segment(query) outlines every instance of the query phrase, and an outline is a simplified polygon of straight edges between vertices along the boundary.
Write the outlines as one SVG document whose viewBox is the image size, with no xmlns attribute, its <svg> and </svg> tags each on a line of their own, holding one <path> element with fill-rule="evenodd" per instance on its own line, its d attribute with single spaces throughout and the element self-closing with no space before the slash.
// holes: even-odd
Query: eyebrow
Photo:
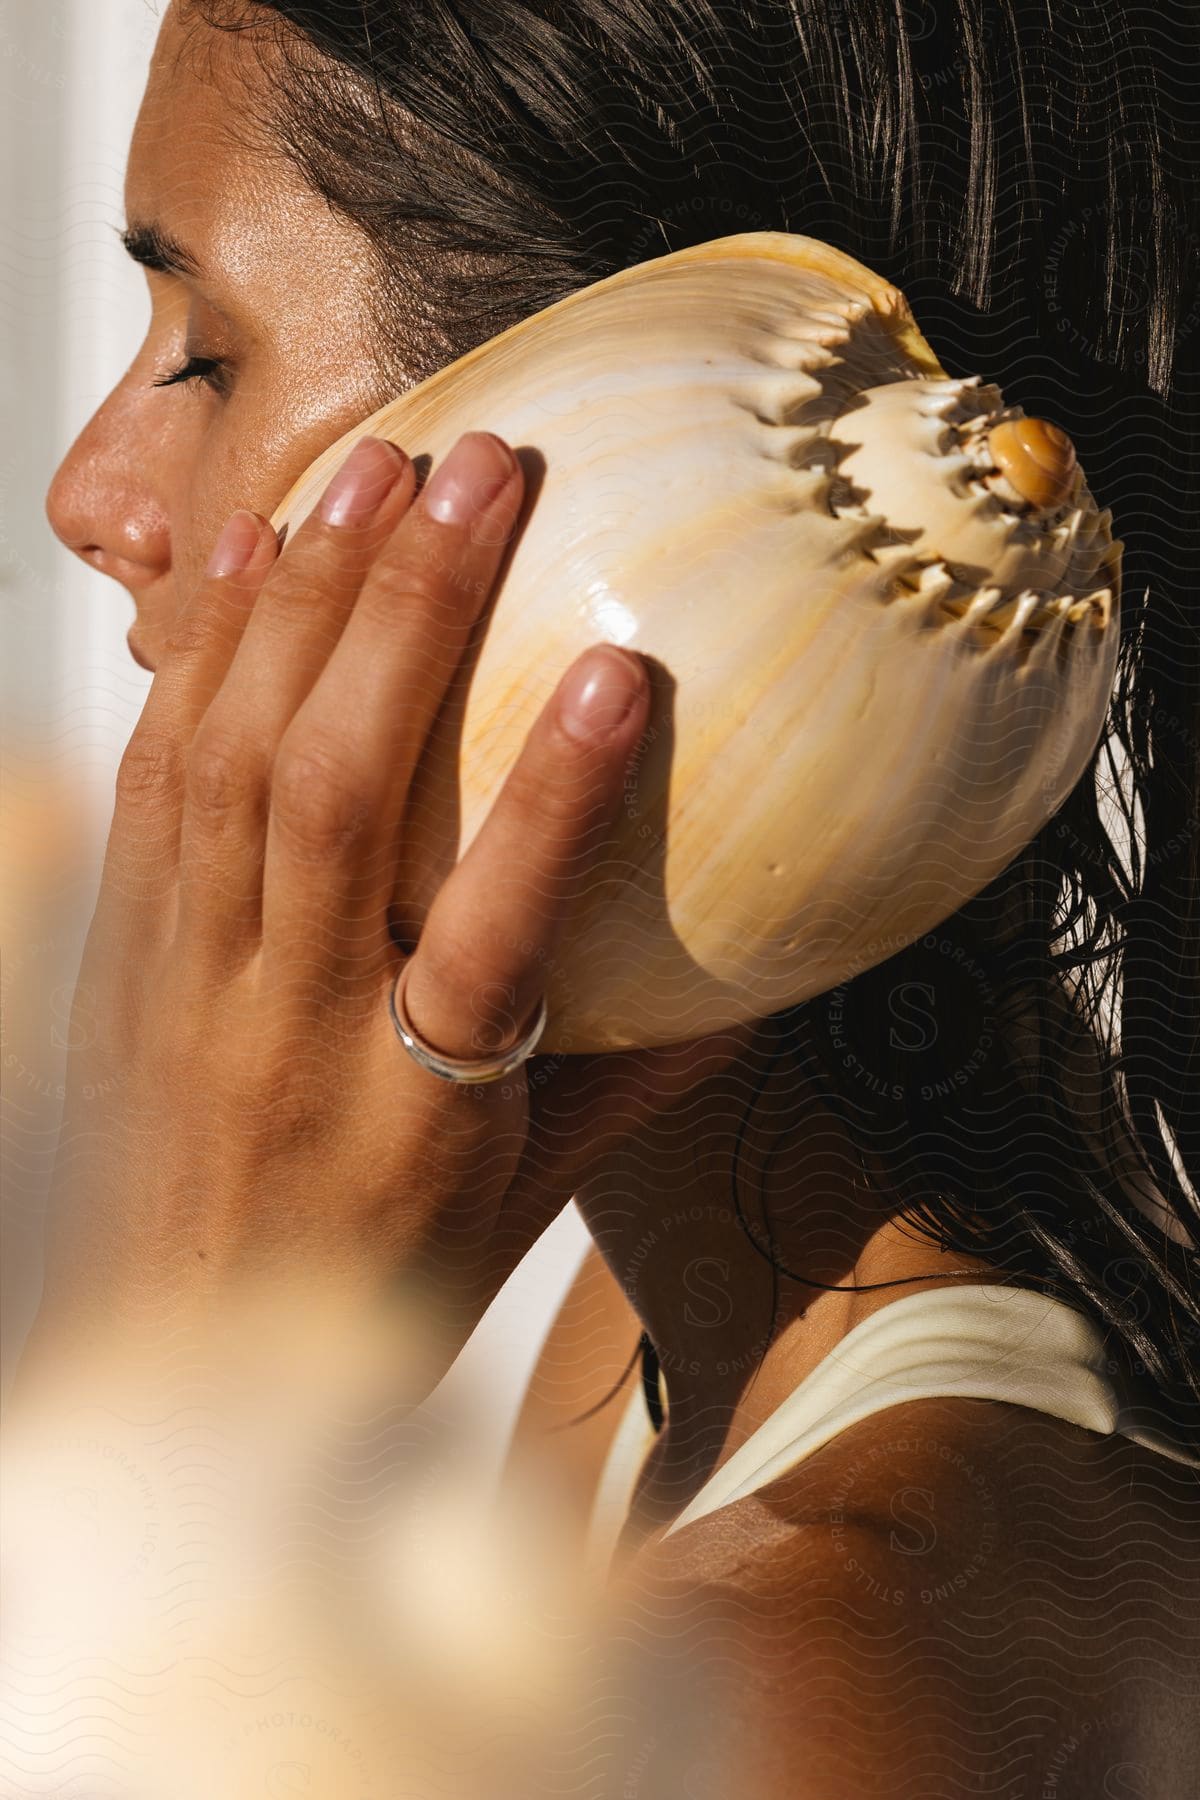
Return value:
<svg viewBox="0 0 1200 1800">
<path fill-rule="evenodd" d="M 195 277 L 201 274 L 200 265 L 181 243 L 168 232 L 153 222 L 132 225 L 119 233 L 124 249 L 135 261 L 150 270 L 183 277 Z"/>
</svg>

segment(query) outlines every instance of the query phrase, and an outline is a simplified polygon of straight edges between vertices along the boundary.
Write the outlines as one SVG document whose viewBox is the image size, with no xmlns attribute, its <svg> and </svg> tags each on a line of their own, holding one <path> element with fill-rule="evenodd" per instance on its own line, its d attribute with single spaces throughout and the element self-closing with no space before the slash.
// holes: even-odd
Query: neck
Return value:
<svg viewBox="0 0 1200 1800">
<path fill-rule="evenodd" d="M 767 1071 L 766 1052 L 757 1039 L 743 1056 L 610 1154 L 575 1196 L 585 1222 L 656 1350 L 668 1393 L 668 1419 L 642 1474 L 625 1543 L 670 1522 L 717 1469 L 851 1329 L 888 1302 L 928 1287 L 997 1277 L 983 1259 L 943 1251 L 899 1227 L 878 1170 L 865 1169 L 849 1139 L 791 1062 L 777 1063 L 753 1105 Z"/>
</svg>

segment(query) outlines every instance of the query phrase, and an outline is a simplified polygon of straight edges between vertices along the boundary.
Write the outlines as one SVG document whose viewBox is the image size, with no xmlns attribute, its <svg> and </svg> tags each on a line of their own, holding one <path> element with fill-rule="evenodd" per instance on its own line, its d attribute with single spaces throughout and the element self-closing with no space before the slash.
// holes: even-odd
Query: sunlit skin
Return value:
<svg viewBox="0 0 1200 1800">
<path fill-rule="evenodd" d="M 123 584 L 137 608 L 129 648 L 152 671 L 230 512 L 242 506 L 266 518 L 318 453 L 391 396 L 370 347 L 375 266 L 359 230 L 336 217 L 252 123 L 270 73 L 243 39 L 196 26 L 203 56 L 181 55 L 192 43 L 177 4 L 164 21 L 130 150 L 125 200 L 132 246 L 145 253 L 153 233 L 181 248 L 195 271 L 147 271 L 153 311 L 137 358 L 67 454 L 52 484 L 46 508 L 55 532 L 84 561 Z M 626 1542 L 648 1545 L 713 1471 L 853 1325 L 890 1300 L 928 1285 L 996 1278 L 982 1259 L 946 1254 L 895 1224 L 879 1170 L 864 1171 L 843 1133 L 796 1071 L 784 1064 L 757 1115 L 755 1143 L 770 1145 L 770 1127 L 788 1128 L 788 1149 L 773 1161 L 764 1199 L 786 1264 L 840 1290 L 825 1294 L 781 1278 L 778 1312 L 771 1317 L 771 1270 L 737 1225 L 728 1206 L 735 1136 L 770 1039 L 751 1023 L 732 1035 L 701 1081 L 677 1084 L 675 1102 L 593 1163 L 575 1196 L 605 1259 L 659 1350 L 670 1393 L 671 1421 L 644 1479 Z M 976 1403 L 936 1403 L 940 1441 L 969 1442 L 974 1457 L 987 1456 L 987 1426 Z M 700 1256 L 720 1275 L 721 1315 L 690 1312 L 683 1302 L 688 1264 Z M 1077 1445 L 1073 1428 L 1028 1414 L 1030 1454 Z M 725 1549 L 703 1526 L 687 1534 L 699 1575 L 724 1567 Z M 218 387 L 201 380 L 158 387 L 193 355 L 222 360 Z M 684 1205 L 706 1208 L 704 1222 L 673 1234 L 669 1223 Z M 661 1249 L 627 1282 L 640 1242 L 656 1232 Z M 834 1479 L 841 1440 L 813 1464 L 813 1479 Z M 757 1193 L 759 1161 L 751 1154 L 741 1192 Z M 861 1447 L 880 1427 L 870 1420 L 851 1438 Z M 1153 1457 L 1138 1476 L 1154 1487 Z M 854 1286 L 906 1283 L 855 1294 Z"/>
</svg>

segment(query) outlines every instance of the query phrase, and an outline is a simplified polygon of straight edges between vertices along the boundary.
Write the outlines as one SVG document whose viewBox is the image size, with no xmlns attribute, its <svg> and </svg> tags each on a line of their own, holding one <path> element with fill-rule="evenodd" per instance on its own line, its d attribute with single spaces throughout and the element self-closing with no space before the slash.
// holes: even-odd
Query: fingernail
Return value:
<svg viewBox="0 0 1200 1800">
<path fill-rule="evenodd" d="M 424 490 L 423 504 L 427 513 L 441 523 L 465 524 L 498 494 L 515 472 L 516 460 L 511 450 L 491 433 L 471 432 L 462 436 L 434 471 Z"/>
<path fill-rule="evenodd" d="M 559 693 L 559 711 L 562 724 L 570 736 L 580 740 L 610 738 L 621 726 L 646 689 L 645 667 L 639 659 L 613 646 L 605 646 L 589 654 L 571 669 L 563 679 Z"/>
<path fill-rule="evenodd" d="M 260 537 L 262 522 L 257 515 L 247 509 L 239 509 L 229 517 L 214 547 L 205 570 L 206 576 L 212 578 L 228 577 L 245 569 L 253 554 Z"/>
<path fill-rule="evenodd" d="M 399 477 L 407 460 L 403 451 L 387 440 L 369 436 L 359 440 L 329 482 L 318 505 L 320 519 L 333 526 L 361 526 L 369 521 Z"/>
</svg>

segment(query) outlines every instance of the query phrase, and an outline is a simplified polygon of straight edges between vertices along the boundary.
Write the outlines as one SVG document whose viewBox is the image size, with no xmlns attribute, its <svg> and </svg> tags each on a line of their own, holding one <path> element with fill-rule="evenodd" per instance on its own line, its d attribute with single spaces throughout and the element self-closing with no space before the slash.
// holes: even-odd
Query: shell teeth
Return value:
<svg viewBox="0 0 1200 1800">
<path fill-rule="evenodd" d="M 994 385 L 904 381 L 867 390 L 830 427 L 838 461 L 826 495 L 833 513 L 863 521 L 865 511 L 876 515 L 875 560 L 887 563 L 892 594 L 919 594 L 929 601 L 931 622 L 969 615 L 971 623 L 996 631 L 1039 632 L 1103 579 L 1106 530 L 1077 478 L 1071 496 L 1055 512 L 1034 505 L 1007 482 L 989 450 L 997 420 L 1006 414 L 1023 419 L 1019 409 L 1005 408 Z M 911 498 L 918 487 L 924 496 L 919 508 Z"/>
<path fill-rule="evenodd" d="M 1108 628 L 1111 619 L 1113 604 L 1113 594 L 1110 588 L 1101 588 L 1085 596 L 1073 601 L 1066 599 L 1061 603 L 1065 610 L 1068 621 L 1074 624 L 1090 619 L 1102 631 Z"/>
<path fill-rule="evenodd" d="M 799 414 L 822 396 L 821 384 L 807 371 L 806 365 L 811 366 L 811 357 L 797 357 L 795 367 L 781 366 L 746 384 L 741 393 L 734 398 L 734 404 L 752 412 L 760 421 L 773 427 L 795 427 Z M 811 437 L 809 430 L 797 435 Z"/>
<path fill-rule="evenodd" d="M 907 591 L 934 600 L 944 599 L 953 588 L 963 586 L 941 558 L 914 561 L 909 561 L 892 575 L 895 584 Z"/>
<path fill-rule="evenodd" d="M 1004 604 L 1003 590 L 995 586 L 986 586 L 981 590 L 976 598 L 967 608 L 967 616 L 973 623 L 982 621 Z"/>
<path fill-rule="evenodd" d="M 869 309 L 869 302 L 852 300 L 847 302 L 843 308 L 812 307 L 808 316 L 819 324 L 840 332 L 844 337 L 848 324 L 860 322 Z"/>
<path fill-rule="evenodd" d="M 935 392 L 924 396 L 918 404 L 918 411 L 943 417 L 960 407 L 962 402 L 960 393 L 951 388 L 943 392 Z"/>
</svg>

